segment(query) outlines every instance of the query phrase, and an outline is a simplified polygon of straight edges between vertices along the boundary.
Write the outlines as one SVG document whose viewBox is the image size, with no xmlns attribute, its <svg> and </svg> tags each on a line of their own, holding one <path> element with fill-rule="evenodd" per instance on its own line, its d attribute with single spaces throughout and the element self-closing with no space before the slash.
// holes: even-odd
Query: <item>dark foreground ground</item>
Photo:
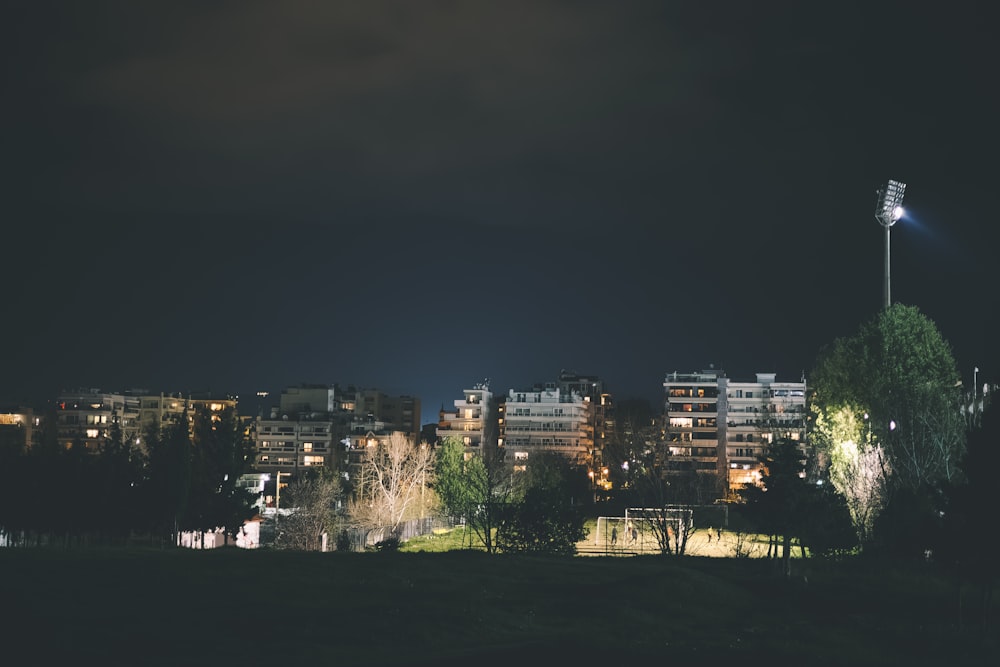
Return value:
<svg viewBox="0 0 1000 667">
<path fill-rule="evenodd" d="M 313 554 L 223 549 L 208 551 L 170 550 L 75 551 L 0 549 L 0 603 L 3 607 L 0 658 L 3 664 L 138 665 L 517 665 L 685 665 L 689 664 L 848 665 L 999 665 L 996 618 L 984 629 L 970 590 L 960 619 L 957 586 L 928 570 L 888 571 L 860 563 L 825 564 L 812 560 L 796 563 L 799 572 L 789 582 L 775 575 L 772 563 L 761 560 L 685 557 L 581 558 L 493 557 L 477 552 L 344 554 Z"/>
</svg>

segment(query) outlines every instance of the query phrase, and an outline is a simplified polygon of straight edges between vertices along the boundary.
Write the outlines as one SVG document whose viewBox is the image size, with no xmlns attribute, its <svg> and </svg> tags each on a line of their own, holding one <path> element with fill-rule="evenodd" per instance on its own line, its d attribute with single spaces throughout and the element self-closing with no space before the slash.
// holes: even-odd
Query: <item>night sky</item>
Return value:
<svg viewBox="0 0 1000 667">
<path fill-rule="evenodd" d="M 892 229 L 892 297 L 930 316 L 951 345 L 964 380 L 997 381 L 997 270 L 998 43 L 985 3 L 525 1 L 483 2 L 49 1 L 6 2 L 0 28 L 3 75 L 2 130 L 3 316 L 0 399 L 39 401 L 70 387 L 251 394 L 303 383 L 351 384 L 421 397 L 424 423 L 485 377 L 497 393 L 556 379 L 561 369 L 602 376 L 617 397 L 660 397 L 664 373 L 718 367 L 738 380 L 766 370 L 793 381 L 810 370 L 822 345 L 854 331 L 881 308 L 883 235 L 874 217 L 876 189 L 890 178 L 905 182 L 908 216 Z"/>
</svg>

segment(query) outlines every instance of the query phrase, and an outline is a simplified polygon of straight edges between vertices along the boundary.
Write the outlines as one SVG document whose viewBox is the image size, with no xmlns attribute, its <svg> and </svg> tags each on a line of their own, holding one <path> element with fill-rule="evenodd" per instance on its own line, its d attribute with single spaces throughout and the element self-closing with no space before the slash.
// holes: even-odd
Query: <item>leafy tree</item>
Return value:
<svg viewBox="0 0 1000 667">
<path fill-rule="evenodd" d="M 608 437 L 603 454 L 604 462 L 608 468 L 612 489 L 611 493 L 617 504 L 623 507 L 629 504 L 628 498 L 634 487 L 637 475 L 641 474 L 643 465 L 651 465 L 658 434 L 658 429 L 653 416 L 653 410 L 648 400 L 642 399 L 626 399 L 616 403 L 614 426 Z"/>
<path fill-rule="evenodd" d="M 819 486 L 810 487 L 810 494 L 805 507 L 805 520 L 799 529 L 800 542 L 814 555 L 827 558 L 837 558 L 853 552 L 857 547 L 859 542 L 845 497 L 831 484 L 825 483 Z"/>
<path fill-rule="evenodd" d="M 234 410 L 229 407 L 215 413 L 204 406 L 195 413 L 192 427 L 193 439 L 192 443 L 190 501 L 184 516 L 185 528 L 200 531 L 209 531 L 221 527 L 225 529 L 227 538 L 235 536 L 246 520 L 253 516 L 253 495 L 247 490 L 237 486 L 238 478 L 248 469 L 249 447 Z"/>
<path fill-rule="evenodd" d="M 524 477 L 522 494 L 513 502 L 507 503 L 502 512 L 503 519 L 497 533 L 498 549 L 507 552 L 563 555 L 572 555 L 576 553 L 576 543 L 585 538 L 584 519 L 580 504 L 573 501 L 574 493 L 579 493 L 579 482 L 586 484 L 587 476 L 580 470 L 575 470 L 559 455 L 540 455 L 533 458 Z"/>
<path fill-rule="evenodd" d="M 433 464 L 435 472 L 433 486 L 435 492 L 445 511 L 452 516 L 464 516 L 471 506 L 470 494 L 471 490 L 466 475 L 467 464 L 465 460 L 464 445 L 459 439 L 453 436 L 443 438 L 434 451 L 434 460 Z"/>
<path fill-rule="evenodd" d="M 933 323 L 914 307 L 894 304 L 863 325 L 853 337 L 838 339 L 822 350 L 812 375 L 810 405 L 813 421 L 812 441 L 821 447 L 830 467 L 830 480 L 847 499 L 861 539 L 868 543 L 877 517 L 896 492 L 903 491 L 908 498 L 955 478 L 959 472 L 958 464 L 966 444 L 957 369 L 950 348 Z"/>
<path fill-rule="evenodd" d="M 796 441 L 782 438 L 770 443 L 759 458 L 762 466 L 760 484 L 746 484 L 740 493 L 752 516 L 767 533 L 780 539 L 782 568 L 786 577 L 791 575 L 791 546 L 793 537 L 801 537 L 808 516 L 807 511 L 811 505 L 811 487 L 804 478 L 806 457 Z"/>
<path fill-rule="evenodd" d="M 191 483 L 193 450 L 189 432 L 187 411 L 185 410 L 181 418 L 161 431 L 157 425 L 150 425 L 144 438 L 148 455 L 148 466 L 143 490 L 152 530 L 174 542 L 178 531 L 182 529 L 182 522 L 188 507 Z"/>
<path fill-rule="evenodd" d="M 135 441 L 135 437 L 127 435 L 116 423 L 109 430 L 109 437 L 101 444 L 94 460 L 94 476 L 91 494 L 94 511 L 90 513 L 94 517 L 97 530 L 108 539 L 123 540 L 139 525 L 141 518 L 137 511 L 139 504 L 138 488 L 141 483 L 145 458 L 142 450 Z"/>
<path fill-rule="evenodd" d="M 434 489 L 445 510 L 454 516 L 463 516 L 470 531 L 488 553 L 496 553 L 498 546 L 496 537 L 507 511 L 507 507 L 512 500 L 513 476 L 511 467 L 505 464 L 501 450 L 497 447 L 496 434 L 487 429 L 479 453 L 469 458 L 465 459 L 464 446 L 458 439 L 447 438 L 442 440 L 435 452 L 434 470 Z"/>
</svg>

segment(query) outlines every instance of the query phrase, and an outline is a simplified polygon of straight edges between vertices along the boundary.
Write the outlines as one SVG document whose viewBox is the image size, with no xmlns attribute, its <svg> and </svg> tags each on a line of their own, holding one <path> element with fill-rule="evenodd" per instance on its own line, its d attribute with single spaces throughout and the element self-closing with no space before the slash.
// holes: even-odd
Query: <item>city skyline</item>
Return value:
<svg viewBox="0 0 1000 667">
<path fill-rule="evenodd" d="M 556 379 L 561 368 L 603 378 L 616 397 L 660 398 L 665 374 L 715 367 L 740 380 L 767 371 L 792 381 L 808 374 L 822 346 L 853 332 L 881 309 L 883 232 L 875 218 L 876 190 L 892 179 L 906 184 L 905 215 L 892 229 L 892 296 L 932 319 L 952 348 L 963 382 L 996 382 L 998 306 L 991 211 L 998 99 L 989 74 L 998 54 L 980 7 L 959 5 L 946 12 L 895 2 L 816 8 L 783 2 L 763 8 L 730 1 L 689 8 L 630 0 L 620 3 L 512 2 L 500 6 L 388 3 L 345 8 L 301 2 L 192 5 L 117 2 L 30 4 L 12 10 L 2 31 L 8 104 L 1 111 L 8 140 L 3 163 L 5 248 L 0 277 L 7 291 L 0 401 L 46 400 L 63 388 L 210 390 L 247 396 L 306 383 L 353 385 L 421 398 L 424 420 L 487 377 L 498 392 Z"/>
</svg>

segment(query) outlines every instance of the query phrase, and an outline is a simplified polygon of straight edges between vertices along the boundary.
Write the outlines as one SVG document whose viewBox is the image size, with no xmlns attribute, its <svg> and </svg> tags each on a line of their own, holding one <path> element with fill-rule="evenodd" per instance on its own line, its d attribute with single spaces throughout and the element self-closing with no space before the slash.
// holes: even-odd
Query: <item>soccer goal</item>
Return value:
<svg viewBox="0 0 1000 667">
<path fill-rule="evenodd" d="M 692 528 L 692 509 L 685 507 L 671 507 L 667 508 L 630 508 L 626 510 L 625 515 L 616 517 L 598 516 L 593 544 L 609 553 L 653 553 L 660 552 L 664 545 L 668 545 Z"/>
</svg>

